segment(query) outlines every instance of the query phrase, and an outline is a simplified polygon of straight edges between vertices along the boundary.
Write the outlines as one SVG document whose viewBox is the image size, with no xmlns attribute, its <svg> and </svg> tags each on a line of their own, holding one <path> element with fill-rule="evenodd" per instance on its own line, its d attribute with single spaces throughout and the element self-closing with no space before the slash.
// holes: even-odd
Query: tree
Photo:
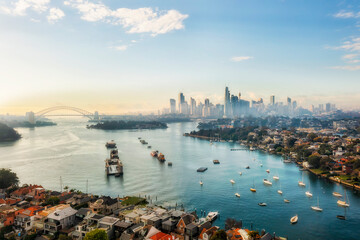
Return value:
<svg viewBox="0 0 360 240">
<path fill-rule="evenodd" d="M 96 230 L 91 231 L 85 235 L 84 240 L 108 240 L 108 238 L 107 234 L 105 230 L 98 229 L 94 229 Z"/>
<path fill-rule="evenodd" d="M 60 234 L 58 238 L 58 240 L 72 240 L 72 238 L 64 234 Z"/>
<path fill-rule="evenodd" d="M 47 205 L 53 205 L 51 206 L 58 205 L 60 203 L 60 199 L 58 197 L 54 196 L 50 197 L 49 197 L 46 202 Z"/>
<path fill-rule="evenodd" d="M 225 230 L 228 230 L 232 228 L 242 228 L 242 221 L 238 221 L 235 219 L 231 218 L 227 218 L 225 222 Z"/>
<path fill-rule="evenodd" d="M 0 142 L 11 141 L 15 141 L 21 138 L 21 135 L 16 131 L 12 128 L 7 126 L 6 124 L 0 123 Z"/>
<path fill-rule="evenodd" d="M 250 238 L 251 236 L 251 239 L 255 239 L 259 236 L 259 232 L 257 231 L 249 231 L 248 234 Z"/>
<path fill-rule="evenodd" d="M 6 169 L 2 168 L 1 170 L 0 168 L 0 189 L 4 189 L 13 186 L 17 186 L 19 182 L 19 180 L 16 174 L 17 173 L 12 172 L 10 169 Z"/>
<path fill-rule="evenodd" d="M 215 233 L 213 236 L 211 236 L 210 240 L 227 240 L 227 235 L 225 231 L 226 230 L 220 230 L 216 232 Z"/>
<path fill-rule="evenodd" d="M 315 168 L 319 168 L 320 166 L 320 162 L 321 158 L 320 156 L 312 155 L 308 158 L 308 160 L 309 164 Z"/>
</svg>

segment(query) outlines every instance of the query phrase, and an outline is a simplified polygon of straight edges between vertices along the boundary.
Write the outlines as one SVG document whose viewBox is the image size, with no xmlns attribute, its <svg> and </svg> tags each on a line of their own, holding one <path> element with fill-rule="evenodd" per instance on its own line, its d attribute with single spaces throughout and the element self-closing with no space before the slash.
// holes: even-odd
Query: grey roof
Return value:
<svg viewBox="0 0 360 240">
<path fill-rule="evenodd" d="M 82 208 L 78 210 L 77 215 L 82 215 L 86 216 L 89 212 L 92 212 L 91 209 L 87 208 Z"/>
<path fill-rule="evenodd" d="M 118 221 L 120 222 L 116 222 L 115 225 L 116 227 L 125 228 L 125 229 L 130 227 L 130 226 L 133 224 L 128 222 L 122 221 Z"/>
<path fill-rule="evenodd" d="M 186 228 L 187 229 L 194 229 L 198 227 L 195 223 L 191 223 L 187 225 Z"/>
<path fill-rule="evenodd" d="M 100 220 L 101 225 L 102 224 L 111 224 L 109 225 L 115 224 L 118 220 L 119 222 L 119 219 L 114 217 L 106 216 L 104 217 Z"/>
<path fill-rule="evenodd" d="M 65 208 L 61 210 L 57 210 L 54 212 L 48 215 L 48 218 L 58 220 L 64 219 L 68 217 L 76 214 L 77 212 L 76 210 L 70 207 L 66 207 L 68 208 Z"/>
</svg>

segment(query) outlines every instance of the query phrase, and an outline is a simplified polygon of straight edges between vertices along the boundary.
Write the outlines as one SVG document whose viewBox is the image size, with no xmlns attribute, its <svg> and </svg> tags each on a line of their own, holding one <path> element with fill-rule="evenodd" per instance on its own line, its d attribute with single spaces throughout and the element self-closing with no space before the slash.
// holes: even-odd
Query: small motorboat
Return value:
<svg viewBox="0 0 360 240">
<path fill-rule="evenodd" d="M 278 192 L 277 190 L 278 194 L 282 195 L 283 194 L 282 190 L 278 190 Z"/>
<path fill-rule="evenodd" d="M 273 176 L 274 181 L 275 180 L 279 180 L 279 176 Z"/>
<path fill-rule="evenodd" d="M 264 179 L 263 178 L 263 183 L 267 185 L 272 185 L 272 182 L 268 181 L 270 180 Z"/>
<path fill-rule="evenodd" d="M 239 172 L 239 175 L 242 175 L 242 172 Z"/>
<path fill-rule="evenodd" d="M 296 215 L 290 219 L 290 223 L 292 224 L 296 224 L 298 221 L 298 215 Z"/>
<path fill-rule="evenodd" d="M 341 220 L 346 220 L 346 217 L 343 215 L 337 215 L 336 217 Z"/>
<path fill-rule="evenodd" d="M 305 193 L 307 197 L 312 197 L 313 195 L 310 191 L 306 191 Z"/>
<path fill-rule="evenodd" d="M 268 173 L 270 173 L 270 170 L 268 169 L 265 171 Z"/>
<path fill-rule="evenodd" d="M 151 148 L 151 146 L 147 146 L 147 148 Z"/>
<path fill-rule="evenodd" d="M 232 178 L 230 181 L 231 184 L 235 184 L 235 182 Z"/>
<path fill-rule="evenodd" d="M 220 161 L 218 160 L 213 160 L 213 164 L 220 164 Z"/>
<path fill-rule="evenodd" d="M 250 167 L 248 166 L 246 166 L 246 169 L 250 169 Z"/>
<path fill-rule="evenodd" d="M 284 199 L 285 204 L 286 203 L 290 203 L 290 200 L 286 199 Z"/>
<path fill-rule="evenodd" d="M 199 183 L 202 187 L 203 183 L 201 180 Z"/>
<path fill-rule="evenodd" d="M 260 164 L 260 167 L 263 167 L 263 164 Z"/>
<path fill-rule="evenodd" d="M 215 219 L 216 221 L 216 219 L 219 214 L 218 212 L 209 212 L 206 218 L 206 220 L 209 220 L 207 221 L 213 222 Z"/>
<path fill-rule="evenodd" d="M 343 195 L 338 192 L 333 192 L 332 195 L 338 197 L 343 197 L 341 196 Z"/>
<path fill-rule="evenodd" d="M 264 202 L 262 202 L 257 204 L 260 206 L 266 206 L 268 205 Z"/>
<path fill-rule="evenodd" d="M 168 162 L 168 166 L 172 166 L 173 165 L 172 162 Z"/>
<path fill-rule="evenodd" d="M 240 198 L 240 194 L 239 193 L 235 193 L 235 196 L 239 198 Z"/>
<path fill-rule="evenodd" d="M 251 193 L 252 192 L 256 192 L 256 189 L 254 188 L 250 188 Z"/>
</svg>

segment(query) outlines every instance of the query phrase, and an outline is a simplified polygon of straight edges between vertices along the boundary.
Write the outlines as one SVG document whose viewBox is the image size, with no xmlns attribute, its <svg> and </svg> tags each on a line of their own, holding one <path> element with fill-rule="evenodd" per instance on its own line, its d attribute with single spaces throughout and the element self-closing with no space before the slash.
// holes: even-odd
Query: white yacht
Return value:
<svg viewBox="0 0 360 240">
<path fill-rule="evenodd" d="M 323 209 L 319 207 L 319 198 L 317 199 L 318 203 L 317 206 L 311 206 L 311 209 L 315 211 L 319 211 L 319 212 L 323 211 Z"/>
<path fill-rule="evenodd" d="M 264 179 L 263 178 L 263 183 L 267 185 L 272 185 L 272 182 L 268 181 L 270 180 Z"/>
<path fill-rule="evenodd" d="M 232 178 L 230 181 L 231 184 L 235 184 L 235 182 Z"/>
<path fill-rule="evenodd" d="M 291 224 L 294 224 L 298 222 L 298 215 L 296 215 L 290 219 Z"/>
<path fill-rule="evenodd" d="M 235 193 L 235 196 L 239 198 L 240 198 L 240 194 L 239 193 Z"/>
</svg>

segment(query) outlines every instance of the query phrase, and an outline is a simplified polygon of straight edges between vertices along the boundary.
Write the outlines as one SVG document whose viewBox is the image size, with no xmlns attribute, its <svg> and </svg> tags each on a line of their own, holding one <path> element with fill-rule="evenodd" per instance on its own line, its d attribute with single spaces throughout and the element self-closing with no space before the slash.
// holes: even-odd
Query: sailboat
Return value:
<svg viewBox="0 0 360 240">
<path fill-rule="evenodd" d="M 319 198 L 317 198 L 318 203 L 317 206 L 311 206 L 311 208 L 312 210 L 322 212 L 323 210 L 323 209 L 319 207 Z"/>
<path fill-rule="evenodd" d="M 303 174 L 302 177 L 302 181 L 298 181 L 298 185 L 302 187 L 305 187 L 306 185 L 303 180 Z"/>
<path fill-rule="evenodd" d="M 337 201 L 337 204 L 340 206 L 345 207 L 349 207 L 350 205 L 349 200 L 347 198 L 346 194 L 346 190 L 344 190 L 344 201 L 340 200 Z M 346 201 L 347 200 L 349 201 Z"/>
<path fill-rule="evenodd" d="M 279 177 L 278 172 L 277 174 L 273 176 L 274 181 L 275 180 L 279 180 Z"/>
<path fill-rule="evenodd" d="M 235 193 L 235 196 L 239 198 L 240 198 L 240 194 L 239 193 Z"/>
<path fill-rule="evenodd" d="M 268 173 L 270 173 L 270 170 L 268 169 L 265 171 Z"/>
<path fill-rule="evenodd" d="M 264 184 L 268 185 L 272 185 L 272 184 L 269 180 L 265 179 L 263 179 Z"/>
<path fill-rule="evenodd" d="M 310 191 L 310 182 L 309 185 L 309 190 L 305 192 L 306 196 L 308 197 L 312 197 L 313 195 Z"/>
<path fill-rule="evenodd" d="M 239 175 L 242 175 L 242 172 L 239 172 Z"/>
<path fill-rule="evenodd" d="M 256 189 L 254 183 L 254 179 L 253 182 L 253 187 L 251 188 L 250 189 L 251 192 L 256 192 Z"/>
<path fill-rule="evenodd" d="M 343 195 L 338 192 L 333 192 L 332 195 L 338 197 L 343 197 L 341 196 Z"/>
<path fill-rule="evenodd" d="M 282 195 L 283 193 L 281 189 L 281 183 L 280 185 L 280 189 L 276 192 L 278 192 L 278 194 Z"/>
<path fill-rule="evenodd" d="M 201 180 L 199 183 L 202 187 L 203 183 Z"/>
<path fill-rule="evenodd" d="M 294 224 L 298 222 L 298 215 L 296 215 L 290 219 L 291 224 Z"/>
<path fill-rule="evenodd" d="M 286 199 L 284 199 L 285 204 L 286 203 L 290 203 L 290 200 Z"/>
<path fill-rule="evenodd" d="M 344 210 L 344 215 L 337 215 L 336 217 L 341 220 L 346 220 L 346 207 Z"/>
<path fill-rule="evenodd" d="M 235 184 L 235 181 L 232 179 L 230 180 L 231 184 Z"/>
</svg>

